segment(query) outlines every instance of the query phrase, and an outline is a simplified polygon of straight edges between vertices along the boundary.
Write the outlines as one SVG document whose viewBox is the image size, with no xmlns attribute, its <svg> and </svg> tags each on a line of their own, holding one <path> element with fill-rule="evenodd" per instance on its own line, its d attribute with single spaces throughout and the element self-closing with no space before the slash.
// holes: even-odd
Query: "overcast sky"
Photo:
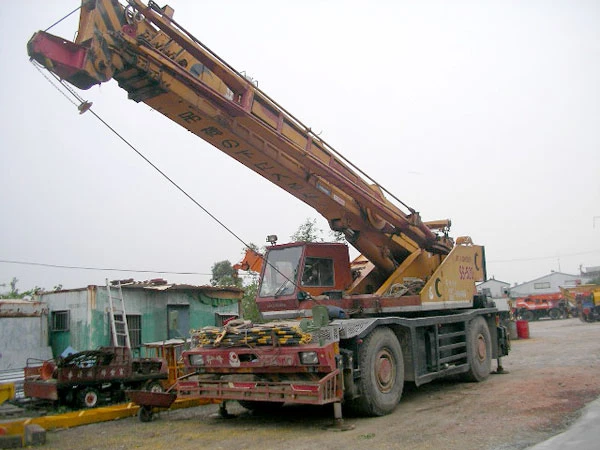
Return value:
<svg viewBox="0 0 600 450">
<path fill-rule="evenodd" d="M 238 70 L 257 80 L 259 87 L 400 199 L 420 212 L 424 220 L 451 218 L 453 236 L 467 235 L 486 247 L 488 275 L 513 284 L 542 276 L 553 270 L 576 274 L 581 266 L 600 266 L 600 2 L 594 1 L 376 1 L 372 2 L 328 1 L 279 2 L 264 0 L 208 2 L 170 0 L 177 21 Z M 92 115 L 82 114 L 29 63 L 25 45 L 34 32 L 48 27 L 80 4 L 76 1 L 24 1 L 4 3 L 0 14 L 2 70 L 0 74 L 2 134 L 0 169 L 0 260 L 51 265 L 198 273 L 194 275 L 159 274 L 59 268 L 0 262 L 0 284 L 17 277 L 21 291 L 37 286 L 75 288 L 119 278 L 149 279 L 159 276 L 175 282 L 208 284 L 212 263 L 226 259 L 235 263 L 242 256 L 242 244 L 169 184 Z M 267 234 L 277 234 L 284 243 L 307 218 L 318 218 L 315 211 L 144 105 L 131 102 L 114 81 L 79 93 L 94 104 L 92 109 L 246 242 L 263 245 Z M 69 39 L 75 36 L 78 14 L 49 31 Z M 319 226 L 327 230 L 327 223 L 319 217 Z"/>
</svg>

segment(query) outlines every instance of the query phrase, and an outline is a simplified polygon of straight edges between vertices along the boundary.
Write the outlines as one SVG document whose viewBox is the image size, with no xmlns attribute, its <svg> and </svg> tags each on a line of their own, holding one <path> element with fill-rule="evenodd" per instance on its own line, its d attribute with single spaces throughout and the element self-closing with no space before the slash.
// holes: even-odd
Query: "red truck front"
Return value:
<svg viewBox="0 0 600 450">
<path fill-rule="evenodd" d="M 192 333 L 192 349 L 184 353 L 184 363 L 189 376 L 178 384 L 179 396 L 187 396 L 237 400 L 250 409 L 267 403 L 273 405 L 291 401 L 296 403 L 323 404 L 340 401 L 342 397 L 339 339 L 339 328 L 329 323 L 329 313 L 326 307 L 317 308 L 313 318 L 312 303 L 307 300 L 327 291 L 340 292 L 350 281 L 347 247 L 340 244 L 317 245 L 304 243 L 275 246 L 269 249 L 261 276 L 257 302 L 264 317 L 281 320 L 257 325 L 241 320 L 231 322 L 222 328 L 205 327 Z"/>
</svg>

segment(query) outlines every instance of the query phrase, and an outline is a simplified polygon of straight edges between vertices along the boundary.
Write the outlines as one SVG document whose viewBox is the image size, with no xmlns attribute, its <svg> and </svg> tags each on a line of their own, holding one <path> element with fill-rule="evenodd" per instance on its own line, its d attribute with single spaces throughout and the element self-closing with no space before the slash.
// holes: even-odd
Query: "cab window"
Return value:
<svg viewBox="0 0 600 450">
<path fill-rule="evenodd" d="M 302 286 L 334 286 L 333 259 L 306 257 L 302 279 Z"/>
</svg>

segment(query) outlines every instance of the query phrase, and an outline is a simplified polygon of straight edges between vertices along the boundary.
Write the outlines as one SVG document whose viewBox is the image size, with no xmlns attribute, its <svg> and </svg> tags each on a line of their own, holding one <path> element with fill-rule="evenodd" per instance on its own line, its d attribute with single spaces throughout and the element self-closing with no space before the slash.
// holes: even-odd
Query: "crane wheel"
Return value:
<svg viewBox="0 0 600 450">
<path fill-rule="evenodd" d="M 394 332 L 390 328 L 383 327 L 375 330 L 365 338 L 359 352 L 359 361 L 361 369 L 361 377 L 359 381 L 360 397 L 351 401 L 350 408 L 361 414 L 369 416 L 382 416 L 390 413 L 395 409 L 401 398 L 404 384 L 404 364 L 401 346 Z"/>
<path fill-rule="evenodd" d="M 477 317 L 467 324 L 467 358 L 469 366 L 469 370 L 464 377 L 467 381 L 479 382 L 485 380 L 489 375 L 491 371 L 492 349 L 491 337 L 488 325 L 483 317 Z"/>
</svg>

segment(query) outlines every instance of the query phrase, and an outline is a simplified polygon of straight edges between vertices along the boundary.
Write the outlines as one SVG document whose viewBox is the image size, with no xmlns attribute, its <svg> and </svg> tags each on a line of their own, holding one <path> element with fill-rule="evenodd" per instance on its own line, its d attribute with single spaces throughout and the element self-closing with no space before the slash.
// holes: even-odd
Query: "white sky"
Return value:
<svg viewBox="0 0 600 450">
<path fill-rule="evenodd" d="M 208 2 L 170 0 L 177 21 L 238 70 L 258 79 L 259 87 L 395 195 L 420 212 L 424 220 L 451 218 L 453 236 L 468 235 L 487 248 L 488 275 L 511 283 L 528 281 L 554 270 L 577 274 L 580 266 L 600 266 L 600 3 L 593 1 L 378 1 L 370 2 L 330 1 L 278 2 L 265 0 Z M 0 73 L 2 136 L 0 155 L 0 259 L 59 265 L 202 273 L 207 275 L 170 275 L 62 269 L 0 262 L 0 284 L 17 277 L 20 291 L 36 286 L 72 288 L 104 283 L 105 277 L 146 279 L 161 276 L 169 281 L 208 284 L 212 263 L 226 259 L 235 263 L 242 256 L 242 244 L 183 196 L 89 114 L 81 115 L 28 61 L 25 44 L 35 31 L 44 29 L 77 7 L 78 1 L 24 1 L 3 3 L 0 15 L 2 69 Z M 129 101 L 114 81 L 79 94 L 93 102 L 95 111 L 245 241 L 263 245 L 267 234 L 276 233 L 284 243 L 308 217 L 319 216 L 310 208 L 146 106 Z M 49 31 L 72 40 L 78 14 Z"/>
</svg>

